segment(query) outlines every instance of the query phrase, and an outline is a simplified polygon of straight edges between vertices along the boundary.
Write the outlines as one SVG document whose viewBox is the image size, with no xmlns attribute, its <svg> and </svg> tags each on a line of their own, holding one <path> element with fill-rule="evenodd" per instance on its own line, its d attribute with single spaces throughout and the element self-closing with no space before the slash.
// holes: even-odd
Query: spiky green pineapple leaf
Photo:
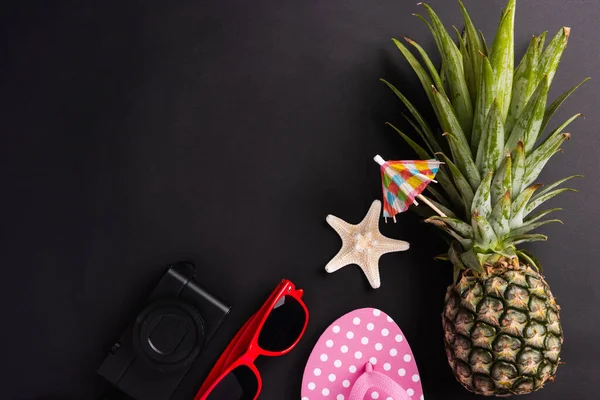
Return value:
<svg viewBox="0 0 600 400">
<path fill-rule="evenodd" d="M 583 178 L 583 175 L 573 175 L 559 180 L 549 185 L 545 185 L 543 189 L 543 190 L 538 191 L 534 197 L 533 196 L 532 201 L 535 201 L 535 199 L 540 197 L 546 194 L 551 191 L 557 187 L 570 180 L 576 178 Z"/>
<path fill-rule="evenodd" d="M 449 84 L 450 90 L 449 96 L 452 101 L 453 110 L 456 110 L 456 116 L 464 132 L 471 133 L 473 118 L 473 109 L 464 73 L 464 67 L 461 53 L 443 25 L 440 19 L 431 7 L 425 3 L 422 3 L 426 8 L 431 21 L 431 27 L 434 34 L 438 39 L 438 47 L 444 63 Z"/>
<path fill-rule="evenodd" d="M 397 39 L 393 38 L 393 42 L 413 69 L 426 92 L 428 96 L 430 103 L 434 104 L 433 94 L 428 89 L 435 84 L 434 83 L 430 76 L 413 54 Z M 434 106 L 434 111 L 439 120 L 439 110 Z"/>
<path fill-rule="evenodd" d="M 470 225 L 458 219 L 450 217 L 431 216 L 426 222 L 432 223 L 432 220 L 438 220 L 444 223 L 448 226 L 454 230 L 463 237 L 470 239 L 474 237 L 473 229 Z"/>
<path fill-rule="evenodd" d="M 568 41 L 570 33 L 570 27 L 562 27 L 551 41 L 540 57 L 538 73 L 540 80 L 544 75 L 548 76 L 548 81 L 549 85 L 552 83 Z"/>
<path fill-rule="evenodd" d="M 527 233 L 540 227 L 547 224 L 554 223 L 558 223 L 563 224 L 562 220 L 554 219 L 549 220 L 544 221 L 527 223 L 522 226 L 511 231 L 509 238 L 522 235 Z"/>
<path fill-rule="evenodd" d="M 552 136 L 545 142 L 536 149 L 526 161 L 526 179 L 524 182 L 525 186 L 530 184 L 535 181 L 550 158 L 559 151 L 561 144 L 566 140 L 570 139 L 570 134 L 566 133 L 558 134 Z"/>
<path fill-rule="evenodd" d="M 491 186 L 491 190 L 492 204 L 494 204 L 500 200 L 508 190 L 510 197 L 510 191 L 512 183 L 512 160 L 510 154 L 507 154 L 497 170 L 494 175 Z"/>
<path fill-rule="evenodd" d="M 441 81 L 446 93 L 450 92 L 449 91 L 449 86 L 447 76 L 445 70 L 443 61 L 442 61 L 439 74 L 440 76 Z"/>
<path fill-rule="evenodd" d="M 450 261 L 449 257 L 447 253 L 442 253 L 442 254 L 435 256 L 434 259 L 436 261 Z"/>
<path fill-rule="evenodd" d="M 462 270 L 466 270 L 465 266 L 460 258 L 460 249 L 456 249 L 460 244 L 455 241 L 453 241 L 450 246 L 448 253 L 448 259 L 452 262 L 453 266 L 453 282 L 456 283 L 460 274 Z"/>
<path fill-rule="evenodd" d="M 463 60 L 463 65 L 465 78 L 470 97 L 471 104 L 474 104 L 476 100 L 476 75 L 474 70 L 473 72 L 473 65 L 471 60 L 471 56 L 469 52 L 467 47 L 465 35 L 460 33 L 456 27 L 457 26 L 453 26 L 458 38 L 459 44 L 459 50 L 462 56 Z"/>
<path fill-rule="evenodd" d="M 568 98 L 575 91 L 586 82 L 592 78 L 587 77 L 579 83 L 557 98 L 548 108 L 545 113 L 540 132 L 543 132 L 546 128 L 549 122 L 555 113 L 560 107 Z"/>
<path fill-rule="evenodd" d="M 384 79 L 380 80 L 387 85 L 402 102 L 407 108 L 411 114 L 415 119 L 422 130 L 419 132 L 423 134 L 422 138 L 426 145 L 432 153 L 441 152 L 442 150 L 440 146 L 434 136 L 431 129 L 425 120 L 422 116 L 414 106 L 396 87 L 389 82 Z"/>
<path fill-rule="evenodd" d="M 526 160 L 525 156 L 524 145 L 522 141 L 519 141 L 516 146 L 511 155 L 512 163 L 512 174 L 511 197 L 516 198 L 521 191 L 524 183 L 525 177 Z"/>
<path fill-rule="evenodd" d="M 476 154 L 485 122 L 494 101 L 494 76 L 492 67 L 488 58 L 482 55 L 481 56 L 482 58 L 480 66 L 480 80 L 477 93 L 477 99 L 475 106 L 473 129 L 471 137 L 471 150 L 473 154 Z"/>
<path fill-rule="evenodd" d="M 474 193 L 468 181 L 462 174 L 456 165 L 443 153 L 439 153 L 435 154 L 441 157 L 450 171 L 451 175 L 456 186 L 457 187 L 461 197 L 461 205 L 465 211 L 465 215 L 468 215 L 470 212 L 472 201 L 473 201 Z"/>
<path fill-rule="evenodd" d="M 451 151 L 452 157 L 456 162 L 457 166 L 468 181 L 472 189 L 478 188 L 481 180 L 479 173 L 474 163 L 468 150 L 462 149 L 455 136 L 449 133 L 442 134 L 448 139 L 448 143 Z"/>
<path fill-rule="evenodd" d="M 450 202 L 446 199 L 444 195 L 438 190 L 436 188 L 434 185 L 428 185 L 425 190 L 429 192 L 440 204 L 447 208 L 451 208 Z"/>
<path fill-rule="evenodd" d="M 539 272 L 541 272 L 540 268 L 536 263 L 534 259 L 529 257 L 529 255 L 520 250 L 517 250 L 516 253 L 519 258 L 520 262 L 530 266 Z"/>
<path fill-rule="evenodd" d="M 479 274 L 483 273 L 484 271 L 482 264 L 477 257 L 477 256 L 472 248 L 460 255 L 461 260 L 466 267 Z"/>
<path fill-rule="evenodd" d="M 463 17 L 465 29 L 465 39 L 471 64 L 470 70 L 473 72 L 474 78 L 474 89 L 478 89 L 480 82 L 480 77 L 479 72 L 481 69 L 481 60 L 480 53 L 483 53 L 485 50 L 483 46 L 481 38 L 476 29 L 470 17 L 470 16 L 461 0 L 459 0 L 459 3 Z M 475 103 L 475 97 L 471 101 Z"/>
<path fill-rule="evenodd" d="M 489 172 L 484 178 L 481 183 L 481 184 L 475 193 L 472 204 L 471 209 L 471 214 L 477 214 L 486 218 L 490 216 L 492 210 L 491 197 L 491 184 L 493 176 L 493 172 Z"/>
<path fill-rule="evenodd" d="M 538 66 L 539 59 L 542 49 L 543 42 L 545 39 L 545 33 L 540 37 L 533 36 L 529 46 L 524 56 L 516 69 L 513 80 L 513 87 L 511 104 L 508 115 L 505 122 L 505 127 L 508 134 L 512 131 L 514 126 L 524 109 L 535 89 L 537 84 Z"/>
<path fill-rule="evenodd" d="M 537 221 L 553 212 L 560 211 L 563 209 L 561 208 L 551 208 L 553 209 L 548 209 L 537 213 L 526 218 L 524 218 L 524 223 L 532 223 Z"/>
<path fill-rule="evenodd" d="M 526 260 L 526 263 L 530 263 L 530 265 L 534 266 L 539 272 L 543 272 L 543 267 L 542 265 L 536 257 L 531 254 L 528 250 L 522 249 L 518 251 L 517 250 L 517 254 L 525 260 Z"/>
<path fill-rule="evenodd" d="M 536 142 L 540 132 L 545 111 L 549 88 L 548 83 L 548 78 L 545 76 L 540 82 L 536 90 L 525 107 L 508 138 L 505 148 L 507 152 L 516 145 L 518 141 L 522 139 L 525 147 L 526 155 L 532 150 Z"/>
<path fill-rule="evenodd" d="M 510 230 L 511 208 L 512 201 L 511 200 L 510 191 L 507 190 L 503 196 L 499 199 L 492 210 L 490 222 L 496 234 L 499 238 L 503 238 L 508 234 Z"/>
<path fill-rule="evenodd" d="M 427 68 L 435 86 L 440 92 L 446 95 L 445 87 L 443 82 L 437 70 L 434 65 L 429 56 L 421 46 L 416 42 L 410 39 L 411 38 L 404 37 L 405 40 L 415 48 L 420 55 Z M 429 93 L 429 86 L 424 88 L 427 93 Z"/>
<path fill-rule="evenodd" d="M 479 31 L 479 35 L 481 39 L 483 48 L 483 52 L 485 56 L 489 57 L 490 51 L 489 52 L 489 47 L 486 40 L 484 35 L 482 31 L 480 29 Z"/>
<path fill-rule="evenodd" d="M 506 118 L 508 112 L 512 95 L 512 89 L 514 66 L 514 21 L 516 0 L 509 0 L 501 18 L 492 47 L 490 57 L 490 61 L 494 71 L 494 78 L 496 85 L 495 95 L 499 105 L 503 122 Z"/>
<path fill-rule="evenodd" d="M 511 211 L 511 219 L 510 224 L 511 228 L 515 229 L 523 225 L 523 218 L 525 217 L 527 205 L 535 192 L 538 189 L 543 185 L 537 184 L 528 187 L 519 194 L 512 204 Z"/>
<path fill-rule="evenodd" d="M 472 247 L 473 243 L 473 239 L 467 238 L 462 236 L 453 229 L 447 224 L 443 220 L 430 217 L 430 218 L 426 219 L 425 222 L 433 225 L 445 232 L 460 243 L 463 248 L 468 248 Z"/>
<path fill-rule="evenodd" d="M 438 49 L 439 50 L 442 46 L 440 38 L 437 33 L 437 32 L 433 27 L 431 23 L 422 15 L 415 13 L 411 15 L 418 17 L 421 21 L 425 23 L 429 30 L 431 32 L 435 42 Z M 443 60 L 442 58 L 442 62 L 443 64 Z M 440 75 L 441 77 L 441 72 Z"/>
<path fill-rule="evenodd" d="M 440 124 L 443 130 L 454 135 L 457 139 L 461 148 L 468 148 L 468 142 L 464 132 L 451 104 L 446 96 L 439 92 L 436 87 L 432 85 L 430 91 L 433 95 L 435 108 L 438 108 L 440 116 Z"/>
<path fill-rule="evenodd" d="M 420 158 L 425 160 L 433 158 L 426 150 L 404 133 L 399 129 L 389 122 L 384 123 L 389 126 L 397 132 L 415 152 Z"/>
<path fill-rule="evenodd" d="M 506 246 L 495 249 L 493 254 L 483 254 L 479 255 L 480 260 L 483 259 L 486 263 L 490 264 L 494 264 L 494 263 L 499 261 L 503 257 L 510 259 L 517 257 L 516 248 L 513 246 Z"/>
<path fill-rule="evenodd" d="M 487 249 L 495 247 L 495 245 L 497 242 L 497 237 L 492 227 L 487 218 L 475 211 L 472 216 L 472 220 L 471 220 L 474 233 L 475 242 L 474 245 L 478 247 L 477 250 L 487 251 Z"/>
<path fill-rule="evenodd" d="M 512 237 L 511 238 L 506 240 L 505 242 L 512 245 L 516 245 L 524 243 L 531 242 L 545 241 L 549 238 L 547 236 L 540 234 L 524 234 L 524 235 Z"/>
<path fill-rule="evenodd" d="M 479 171 L 482 176 L 487 174 L 497 168 L 502 160 L 504 145 L 504 127 L 502 121 L 500 106 L 496 99 L 492 105 L 485 123 L 478 149 L 476 159 L 476 164 Z"/>
<path fill-rule="evenodd" d="M 524 216 L 526 216 L 542 204 L 547 201 L 556 196 L 565 192 L 577 192 L 577 190 L 570 188 L 562 188 L 558 189 L 548 192 L 543 195 L 531 200 L 527 205 Z"/>
<path fill-rule="evenodd" d="M 440 186 L 444 189 L 447 197 L 455 208 L 459 208 L 462 207 L 463 203 L 462 197 L 457 190 L 452 180 L 447 173 L 445 167 L 440 169 L 436 177 L 439 182 Z"/>
</svg>

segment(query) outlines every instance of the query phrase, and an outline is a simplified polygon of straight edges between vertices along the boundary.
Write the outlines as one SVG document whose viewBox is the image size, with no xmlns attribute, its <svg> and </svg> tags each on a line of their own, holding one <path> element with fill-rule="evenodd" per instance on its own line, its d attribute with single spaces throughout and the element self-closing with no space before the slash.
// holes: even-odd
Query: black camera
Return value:
<svg viewBox="0 0 600 400">
<path fill-rule="evenodd" d="M 195 281 L 195 268 L 192 263 L 181 262 L 170 266 L 148 299 L 147 305 L 111 348 L 109 353 L 98 370 L 100 374 L 119 389 L 137 400 L 161 400 L 168 399 L 184 377 L 194 361 L 211 339 L 229 312 L 231 307 L 210 293 Z"/>
</svg>

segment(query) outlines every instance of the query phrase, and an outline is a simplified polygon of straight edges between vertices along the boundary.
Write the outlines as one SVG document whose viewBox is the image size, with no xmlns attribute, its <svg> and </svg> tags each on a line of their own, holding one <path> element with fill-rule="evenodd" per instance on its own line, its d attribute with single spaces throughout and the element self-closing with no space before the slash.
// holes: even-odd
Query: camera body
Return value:
<svg viewBox="0 0 600 400">
<path fill-rule="evenodd" d="M 231 307 L 213 295 L 195 281 L 195 267 L 192 263 L 182 262 L 170 266 L 148 299 L 147 305 L 137 316 L 114 345 L 97 372 L 122 391 L 137 400 L 167 400 L 179 384 L 197 357 L 215 334 Z"/>
</svg>

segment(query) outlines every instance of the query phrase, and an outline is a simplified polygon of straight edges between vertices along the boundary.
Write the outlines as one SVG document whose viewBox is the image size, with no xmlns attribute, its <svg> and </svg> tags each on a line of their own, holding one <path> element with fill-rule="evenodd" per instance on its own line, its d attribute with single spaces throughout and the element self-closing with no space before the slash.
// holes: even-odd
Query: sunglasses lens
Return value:
<svg viewBox="0 0 600 400">
<path fill-rule="evenodd" d="M 243 365 L 237 367 L 224 377 L 210 393 L 207 398 L 207 400 L 252 400 L 258 392 L 258 383 L 257 378 L 253 371 L 248 367 Z"/>
<path fill-rule="evenodd" d="M 298 339 L 302 332 L 307 316 L 304 308 L 293 296 L 284 296 L 274 307 L 271 311 L 261 331 L 258 339 L 258 343 L 261 348 L 265 350 L 274 352 L 286 350 Z"/>
</svg>

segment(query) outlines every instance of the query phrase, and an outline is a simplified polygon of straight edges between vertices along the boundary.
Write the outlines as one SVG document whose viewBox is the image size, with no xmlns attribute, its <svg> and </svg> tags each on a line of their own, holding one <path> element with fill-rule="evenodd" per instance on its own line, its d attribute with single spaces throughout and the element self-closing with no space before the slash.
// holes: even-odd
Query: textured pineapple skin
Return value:
<svg viewBox="0 0 600 400">
<path fill-rule="evenodd" d="M 467 271 L 463 273 L 457 283 L 448 287 L 443 315 L 444 341 L 449 363 L 458 381 L 468 390 L 481 395 L 509 396 L 528 393 L 541 389 L 546 381 L 553 380 L 559 363 L 563 336 L 559 313 L 560 308 L 556 303 L 548 285 L 540 274 L 528 266 L 516 262 L 512 264 L 503 260 L 493 266 L 485 266 L 485 272 L 478 277 Z"/>
</svg>

